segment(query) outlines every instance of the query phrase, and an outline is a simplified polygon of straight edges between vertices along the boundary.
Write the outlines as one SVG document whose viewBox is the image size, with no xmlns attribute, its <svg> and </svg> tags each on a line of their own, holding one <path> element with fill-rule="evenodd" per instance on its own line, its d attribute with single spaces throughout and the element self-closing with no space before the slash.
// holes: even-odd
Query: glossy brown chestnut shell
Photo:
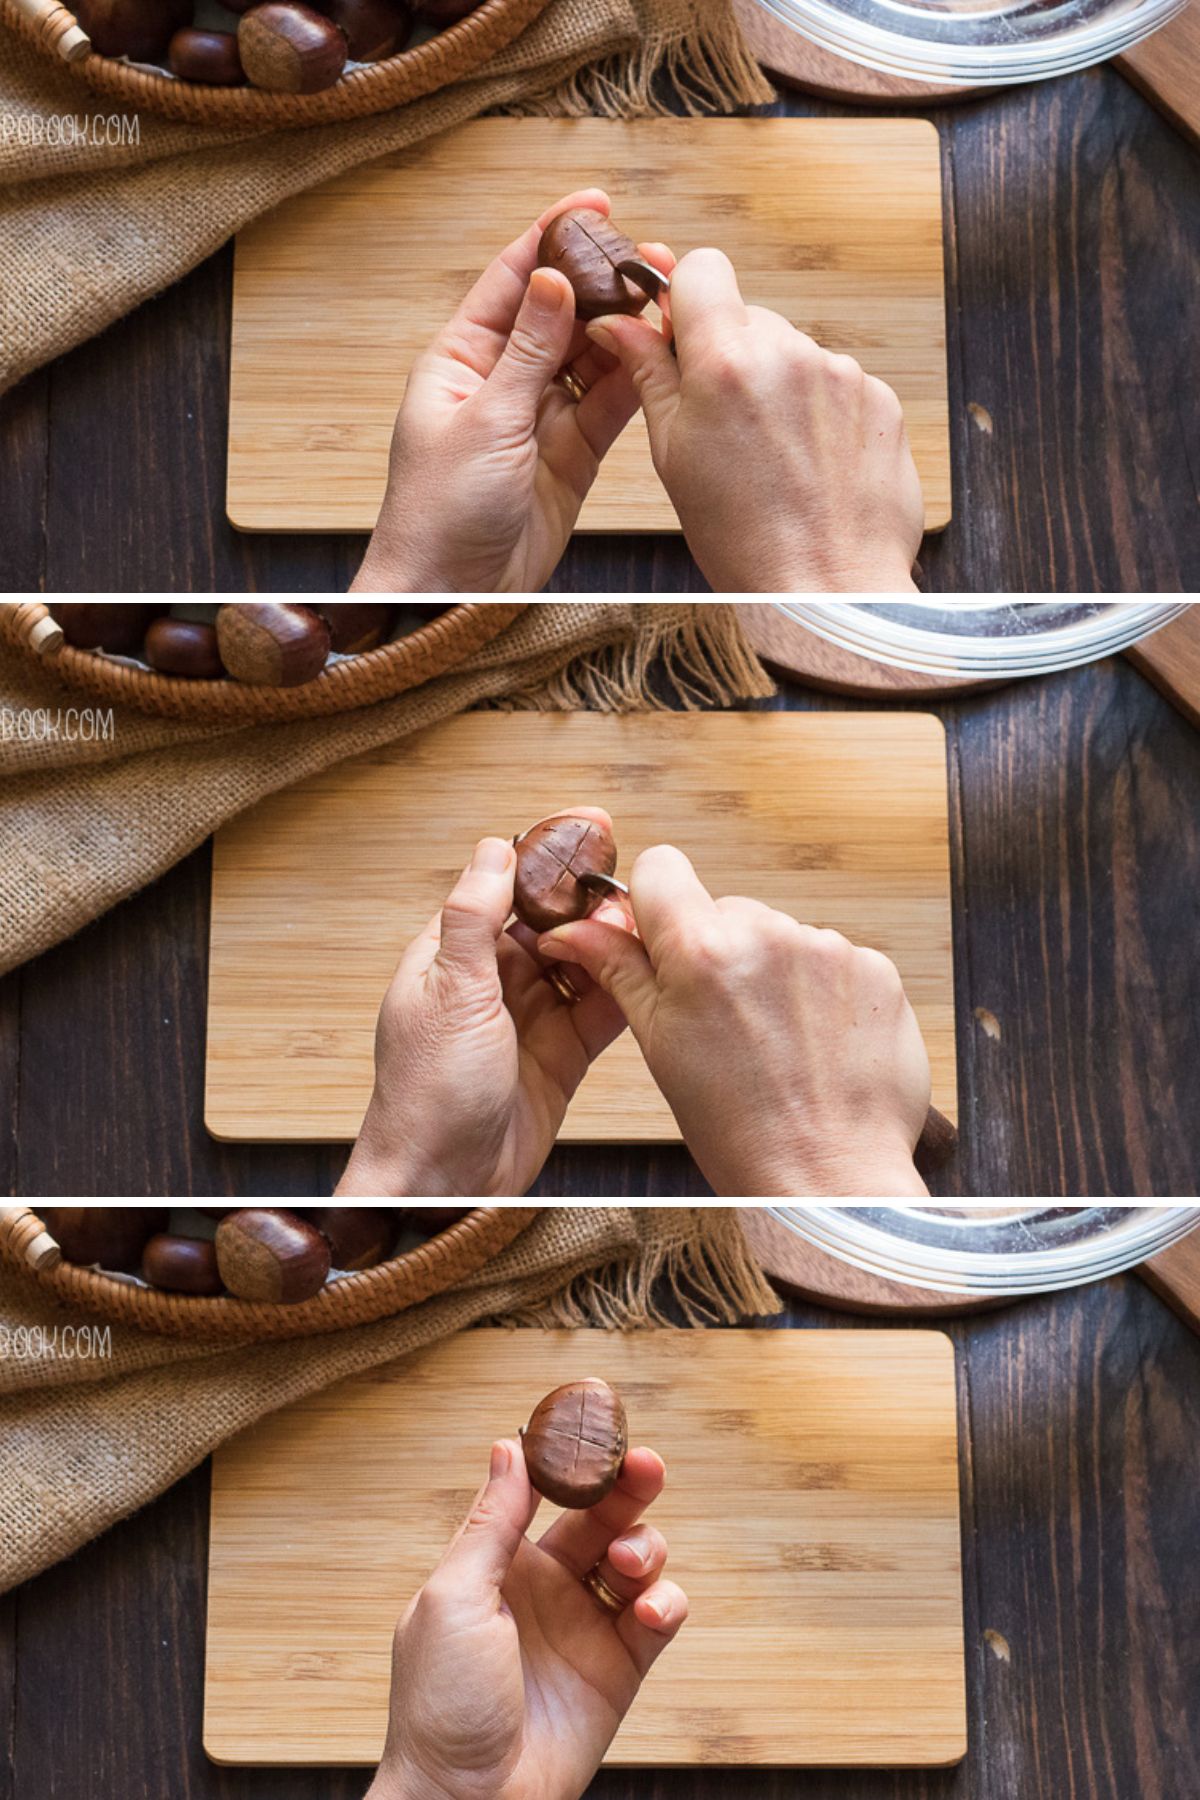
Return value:
<svg viewBox="0 0 1200 1800">
<path fill-rule="evenodd" d="M 626 1414 L 619 1394 L 601 1378 L 589 1377 L 560 1386 L 541 1400 L 521 1434 L 527 1470 L 535 1490 L 553 1503 L 569 1509 L 585 1509 L 599 1503 L 611 1492 L 619 1477 L 627 1448 Z"/>
</svg>

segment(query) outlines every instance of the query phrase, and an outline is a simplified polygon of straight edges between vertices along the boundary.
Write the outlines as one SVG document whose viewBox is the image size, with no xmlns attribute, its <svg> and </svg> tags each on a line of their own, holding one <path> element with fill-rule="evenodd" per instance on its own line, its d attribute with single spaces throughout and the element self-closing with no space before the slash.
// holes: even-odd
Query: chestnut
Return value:
<svg viewBox="0 0 1200 1800">
<path fill-rule="evenodd" d="M 140 1268 L 144 1246 L 153 1235 L 166 1229 L 168 1215 L 165 1209 L 80 1207 L 50 1207 L 41 1214 L 47 1230 L 57 1243 L 66 1261 L 87 1267 L 96 1264 L 102 1269 L 135 1274 Z"/>
<path fill-rule="evenodd" d="M 544 1397 L 521 1432 L 528 1475 L 535 1490 L 556 1505 L 571 1509 L 585 1509 L 596 1505 L 612 1491 L 620 1475 L 627 1447 L 627 1426 L 624 1406 L 618 1393 L 600 1378 L 591 1377 L 565 1384 Z"/>
<path fill-rule="evenodd" d="M 588 915 L 604 896 L 583 886 L 577 877 L 588 874 L 613 875 L 618 855 L 611 831 L 593 820 L 562 813 L 542 820 L 514 839 L 517 856 L 513 908 L 519 920 L 535 931 L 543 932 Z"/>
<path fill-rule="evenodd" d="M 418 16 L 425 21 L 439 27 L 443 27 L 459 21 L 478 8 L 483 0 L 419 0 L 418 9 Z"/>
<path fill-rule="evenodd" d="M 406 1221 L 412 1228 L 428 1237 L 434 1237 L 470 1215 L 471 1208 L 462 1209 L 433 1206 L 417 1206 L 408 1210 Z"/>
<path fill-rule="evenodd" d="M 397 53 L 407 45 L 414 27 L 413 7 L 406 0 L 319 0 L 320 8 L 346 35 L 350 60 L 362 63 L 378 61 Z"/>
<path fill-rule="evenodd" d="M 141 1272 L 144 1279 L 156 1287 L 169 1291 L 202 1296 L 214 1296 L 223 1293 L 223 1284 L 218 1267 L 215 1245 L 211 1240 L 191 1238 L 164 1232 L 156 1234 L 149 1239 L 143 1250 Z"/>
<path fill-rule="evenodd" d="M 174 34 L 168 47 L 167 66 L 178 78 L 213 86 L 235 86 L 244 84 L 246 77 L 241 62 L 236 34 L 229 32 L 184 27 Z"/>
<path fill-rule="evenodd" d="M 227 671 L 238 680 L 249 683 L 287 687 L 304 684 L 320 673 L 330 652 L 331 636 L 328 624 L 310 607 L 297 604 L 275 603 L 229 603 L 219 608 L 216 625 L 220 657 Z"/>
<path fill-rule="evenodd" d="M 381 645 L 388 632 L 391 620 L 391 608 L 384 604 L 333 602 L 313 607 L 326 622 L 330 632 L 332 650 L 339 654 L 360 654 Z"/>
<path fill-rule="evenodd" d="M 375 1266 L 389 1257 L 397 1235 L 396 1212 L 380 1208 L 353 1208 L 323 1207 L 308 1210 L 308 1218 L 329 1244 L 332 1267 L 344 1271 L 361 1271 Z"/>
<path fill-rule="evenodd" d="M 160 606 L 140 604 L 100 603 L 62 603 L 53 605 L 53 614 L 62 628 L 67 642 L 77 648 L 106 650 L 114 654 L 139 656 L 147 629 L 154 618 L 165 610 Z"/>
<path fill-rule="evenodd" d="M 266 0 L 242 15 L 238 30 L 238 44 L 243 68 L 251 83 L 266 90 L 305 95 L 323 90 L 338 82 L 347 61 L 348 48 L 345 34 L 329 20 L 299 0 Z"/>
<path fill-rule="evenodd" d="M 538 264 L 559 269 L 567 278 L 575 294 L 577 318 L 587 320 L 611 313 L 638 314 L 649 304 L 649 293 L 620 273 L 618 264 L 627 260 L 642 261 L 636 245 L 603 214 L 593 209 L 579 208 L 560 213 L 545 227 L 538 247 Z"/>
<path fill-rule="evenodd" d="M 155 63 L 162 61 L 173 34 L 191 22 L 194 0 L 76 0 L 73 8 L 79 24 L 90 37 L 93 51 L 99 55 L 117 58 L 123 56 L 135 61 Z"/>
<path fill-rule="evenodd" d="M 283 1209 L 249 1208 L 230 1213 L 217 1227 L 215 1242 L 217 1264 L 225 1285 L 233 1295 L 248 1301 L 293 1304 L 313 1297 L 325 1284 L 331 1265 L 329 1244 L 321 1232 L 294 1213 Z"/>
<path fill-rule="evenodd" d="M 143 657 L 151 667 L 164 674 L 200 679 L 220 679 L 225 673 L 219 654 L 216 630 L 211 625 L 163 616 L 153 621 L 146 634 Z"/>
</svg>

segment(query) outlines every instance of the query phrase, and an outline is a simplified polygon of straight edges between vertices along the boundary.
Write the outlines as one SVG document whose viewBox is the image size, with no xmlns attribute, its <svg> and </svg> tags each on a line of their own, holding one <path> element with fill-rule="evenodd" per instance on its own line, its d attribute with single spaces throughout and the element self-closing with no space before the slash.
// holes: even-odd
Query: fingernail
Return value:
<svg viewBox="0 0 1200 1800">
<path fill-rule="evenodd" d="M 635 1560 L 639 1567 L 644 1565 L 647 1559 L 647 1546 L 645 1538 L 639 1535 L 627 1537 L 621 1540 L 623 1546 Z"/>
<path fill-rule="evenodd" d="M 502 873 L 507 869 L 510 859 L 514 853 L 511 844 L 506 840 L 494 837 L 482 839 L 477 845 L 472 858 L 471 868 L 476 872 L 493 873 Z"/>
<path fill-rule="evenodd" d="M 511 1466 L 511 1451 L 507 1442 L 501 1440 L 494 1443 L 491 1450 L 489 1474 L 490 1480 L 496 1480 L 507 1474 Z"/>
<path fill-rule="evenodd" d="M 561 960 L 574 963 L 577 959 L 568 944 L 560 942 L 552 934 L 538 939 L 537 946 L 539 953 L 550 960 Z"/>
<path fill-rule="evenodd" d="M 617 341 L 611 330 L 601 321 L 592 321 L 586 325 L 586 334 L 592 342 L 612 355 L 617 355 Z"/>
<path fill-rule="evenodd" d="M 665 1609 L 659 1601 L 652 1599 L 646 1599 L 643 1603 L 642 1611 L 656 1624 L 665 1623 L 666 1615 Z"/>
<path fill-rule="evenodd" d="M 531 274 L 528 291 L 530 298 L 536 306 L 548 313 L 554 314 L 561 311 L 566 299 L 566 284 L 546 268 L 536 268 Z"/>
</svg>

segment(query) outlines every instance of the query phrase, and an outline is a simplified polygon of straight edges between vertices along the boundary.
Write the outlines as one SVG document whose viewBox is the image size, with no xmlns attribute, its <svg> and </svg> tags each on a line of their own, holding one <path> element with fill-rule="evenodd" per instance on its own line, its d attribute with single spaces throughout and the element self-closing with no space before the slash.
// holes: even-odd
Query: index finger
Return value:
<svg viewBox="0 0 1200 1800">
<path fill-rule="evenodd" d="M 681 851 L 669 845 L 659 845 L 645 851 L 637 858 L 629 879 L 630 896 L 638 929 L 652 964 L 656 964 L 664 935 L 667 931 L 688 933 L 689 929 L 717 914 L 716 903 L 697 875 L 688 857 Z"/>
<path fill-rule="evenodd" d="M 694 345 L 722 331 L 744 328 L 748 321 L 748 310 L 741 294 L 732 264 L 724 253 L 714 248 L 701 248 L 688 253 L 678 262 L 671 277 L 670 316 L 681 355 L 686 354 L 689 338 Z"/>
<path fill-rule="evenodd" d="M 430 352 L 464 362 L 484 379 L 490 374 L 506 344 L 526 292 L 533 269 L 538 266 L 538 250 L 543 230 L 562 211 L 583 207 L 610 214 L 611 202 L 605 191 L 595 188 L 573 192 L 547 209 L 488 265 L 450 320 L 430 345 Z"/>
</svg>

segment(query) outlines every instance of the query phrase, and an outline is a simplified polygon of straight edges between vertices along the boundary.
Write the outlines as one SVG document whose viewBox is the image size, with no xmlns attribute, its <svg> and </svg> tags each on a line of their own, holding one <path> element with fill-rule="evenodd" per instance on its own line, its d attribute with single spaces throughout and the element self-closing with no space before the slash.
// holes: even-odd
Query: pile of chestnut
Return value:
<svg viewBox="0 0 1200 1800">
<path fill-rule="evenodd" d="M 331 654 L 348 655 L 366 652 L 447 609 L 433 605 L 390 606 L 385 604 L 344 602 L 320 605 L 269 603 L 148 605 L 139 603 L 62 603 L 50 608 L 71 646 L 136 659 L 165 675 L 197 679 L 233 678 L 242 682 L 280 687 L 300 686 L 320 674 Z"/>
<path fill-rule="evenodd" d="M 372 1268 L 410 1246 L 436 1235 L 467 1215 L 464 1210 L 438 1207 L 401 1208 L 186 1209 L 63 1207 L 44 1209 L 43 1221 L 67 1261 L 111 1273 L 136 1275 L 151 1286 L 175 1293 L 197 1296 L 231 1295 L 244 1301 L 294 1304 L 314 1297 L 334 1272 L 355 1272 Z"/>
<path fill-rule="evenodd" d="M 270 91 L 293 94 L 314 93 L 335 85 L 348 64 L 378 62 L 405 49 L 419 21 L 440 30 L 473 12 L 483 0 L 312 0 L 222 0 L 221 8 L 197 7 L 196 0 L 74 0 L 74 12 L 97 54 L 165 68 L 180 79 L 211 86 L 227 87 L 248 84 Z M 208 17 L 228 14 L 228 29 L 208 27 Z"/>
</svg>

